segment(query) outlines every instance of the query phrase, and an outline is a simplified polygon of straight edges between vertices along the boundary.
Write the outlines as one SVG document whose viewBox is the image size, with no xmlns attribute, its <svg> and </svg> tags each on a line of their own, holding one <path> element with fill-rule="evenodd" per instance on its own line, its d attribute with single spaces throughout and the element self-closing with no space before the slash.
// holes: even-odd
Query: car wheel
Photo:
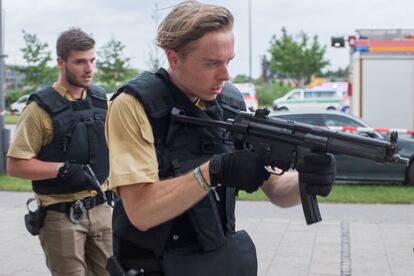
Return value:
<svg viewBox="0 0 414 276">
<path fill-rule="evenodd" d="M 409 166 L 407 170 L 407 178 L 406 176 L 407 181 L 406 181 L 408 185 L 410 185 L 414 186 L 414 162 L 412 161 L 411 161 Z"/>
<path fill-rule="evenodd" d="M 326 109 L 329 110 L 336 110 L 336 108 L 332 106 L 330 106 Z"/>
<path fill-rule="evenodd" d="M 276 110 L 281 111 L 288 111 L 288 108 L 284 107 L 280 107 L 282 108 L 279 108 Z"/>
<path fill-rule="evenodd" d="M 13 115 L 17 115 L 18 114 L 18 110 L 11 110 L 11 114 Z"/>
</svg>

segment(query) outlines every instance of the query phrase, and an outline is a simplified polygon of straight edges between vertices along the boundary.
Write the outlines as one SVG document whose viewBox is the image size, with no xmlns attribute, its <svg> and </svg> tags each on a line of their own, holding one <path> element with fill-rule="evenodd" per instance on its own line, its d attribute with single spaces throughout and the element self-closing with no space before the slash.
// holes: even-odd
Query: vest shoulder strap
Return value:
<svg viewBox="0 0 414 276">
<path fill-rule="evenodd" d="M 173 105 L 173 100 L 170 93 L 168 93 L 168 89 L 163 81 L 154 73 L 145 71 L 141 74 L 117 90 L 117 94 L 124 92 L 131 94 L 139 99 L 142 103 L 148 115 L 153 118 L 159 118 L 164 116 L 169 113 Z"/>
<path fill-rule="evenodd" d="M 66 109 L 70 108 L 70 102 L 58 93 L 50 86 L 48 86 L 35 93 L 31 94 L 30 98 L 29 96 L 29 101 L 33 100 L 42 108 L 48 113 L 52 115 L 59 113 Z"/>
<path fill-rule="evenodd" d="M 88 94 L 91 98 L 92 99 L 92 103 L 95 107 L 107 109 L 107 105 L 106 90 L 101 87 L 94 85 L 90 85 L 88 89 Z"/>
<path fill-rule="evenodd" d="M 223 107 L 228 107 L 233 110 L 234 108 L 237 110 L 241 110 L 245 111 L 246 110 L 246 106 L 243 98 L 240 92 L 234 85 L 229 82 L 226 82 L 221 93 L 218 95 L 217 100 Z"/>
</svg>

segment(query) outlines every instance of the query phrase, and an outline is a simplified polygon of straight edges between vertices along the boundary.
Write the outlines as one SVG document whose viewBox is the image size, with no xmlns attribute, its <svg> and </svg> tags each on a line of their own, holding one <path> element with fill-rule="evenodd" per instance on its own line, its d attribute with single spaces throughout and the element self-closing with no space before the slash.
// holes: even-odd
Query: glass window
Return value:
<svg viewBox="0 0 414 276">
<path fill-rule="evenodd" d="M 313 98 L 315 97 L 315 93 L 312 91 L 308 91 L 304 92 L 304 98 L 306 99 Z"/>
<path fill-rule="evenodd" d="M 336 96 L 336 92 L 334 91 L 316 91 L 314 92 L 316 97 L 319 98 L 332 98 Z"/>
<path fill-rule="evenodd" d="M 296 99 L 300 99 L 300 92 L 295 92 L 291 94 L 288 98 L 288 99 L 292 100 Z"/>
<path fill-rule="evenodd" d="M 332 126 L 351 127 L 365 127 L 364 125 L 353 119 L 348 117 L 344 117 L 332 114 L 326 114 L 325 117 L 325 125 L 328 126 Z"/>
<path fill-rule="evenodd" d="M 315 125 L 320 126 L 323 124 L 322 119 L 322 115 L 318 114 L 294 114 L 290 115 L 289 114 L 285 115 L 277 116 L 278 118 L 282 118 L 288 120 L 296 121 L 297 122 Z"/>
</svg>

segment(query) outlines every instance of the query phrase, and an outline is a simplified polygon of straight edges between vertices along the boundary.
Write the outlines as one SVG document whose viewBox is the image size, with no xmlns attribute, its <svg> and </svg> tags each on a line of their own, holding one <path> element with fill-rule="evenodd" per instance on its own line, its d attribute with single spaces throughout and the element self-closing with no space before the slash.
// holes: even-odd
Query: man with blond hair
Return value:
<svg viewBox="0 0 414 276">
<path fill-rule="evenodd" d="M 131 275 L 235 275 L 257 275 L 257 263 L 255 247 L 246 231 L 235 231 L 235 197 L 237 189 L 254 193 L 260 186 L 272 202 L 283 207 L 295 205 L 300 201 L 298 186 L 298 176 L 314 185 L 313 193 L 328 195 L 334 178 L 334 161 L 331 155 L 316 155 L 301 166 L 307 173 L 288 172 L 283 175 L 271 175 L 264 167 L 264 159 L 253 152 L 245 150 L 235 150 L 235 146 L 229 142 L 222 130 L 176 123 L 171 120 L 171 110 L 176 107 L 190 116 L 201 118 L 210 118 L 223 121 L 234 118 L 240 110 L 246 110 L 241 93 L 227 81 L 231 78 L 227 67 L 234 57 L 233 15 L 225 7 L 190 1 L 185 1 L 175 7 L 159 25 L 157 43 L 165 52 L 169 65 L 168 70 L 161 68 L 155 73 L 145 72 L 121 87 L 115 95 L 108 112 L 106 132 L 110 155 L 110 185 L 121 197 L 114 208 L 113 222 L 114 240 L 114 255 L 107 263 L 112 276 L 124 273 Z M 328 173 L 320 175 L 309 172 L 310 168 Z"/>
</svg>

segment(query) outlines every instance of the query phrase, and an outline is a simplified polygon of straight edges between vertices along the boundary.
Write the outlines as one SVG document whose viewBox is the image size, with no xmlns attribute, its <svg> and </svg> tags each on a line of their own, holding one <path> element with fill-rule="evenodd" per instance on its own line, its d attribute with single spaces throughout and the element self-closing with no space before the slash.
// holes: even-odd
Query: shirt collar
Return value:
<svg viewBox="0 0 414 276">
<path fill-rule="evenodd" d="M 67 99 L 72 101 L 76 100 L 66 87 L 56 82 L 55 82 L 52 87 L 63 97 Z M 82 99 L 85 99 L 87 94 L 85 91 L 85 89 L 83 89 L 82 94 Z"/>
</svg>

